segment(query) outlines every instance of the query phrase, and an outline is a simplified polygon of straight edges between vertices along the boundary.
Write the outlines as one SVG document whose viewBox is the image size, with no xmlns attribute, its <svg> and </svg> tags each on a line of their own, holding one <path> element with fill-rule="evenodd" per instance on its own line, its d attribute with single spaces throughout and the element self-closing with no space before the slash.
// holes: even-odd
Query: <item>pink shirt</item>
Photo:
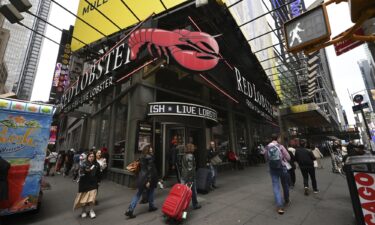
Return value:
<svg viewBox="0 0 375 225">
<path fill-rule="evenodd" d="M 289 154 L 288 152 L 283 145 L 279 144 L 277 141 L 273 141 L 266 146 L 266 150 L 267 152 L 269 148 L 274 145 L 277 145 L 281 151 L 281 157 L 283 166 L 287 166 L 284 164 L 291 159 Z M 268 161 L 268 154 L 264 154 L 267 161 Z"/>
</svg>

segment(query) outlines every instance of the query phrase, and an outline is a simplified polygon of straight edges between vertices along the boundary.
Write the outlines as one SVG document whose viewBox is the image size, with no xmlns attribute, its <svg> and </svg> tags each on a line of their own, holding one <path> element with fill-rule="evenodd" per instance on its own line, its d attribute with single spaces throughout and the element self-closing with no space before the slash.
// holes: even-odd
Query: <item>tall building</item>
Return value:
<svg viewBox="0 0 375 225">
<path fill-rule="evenodd" d="M 375 102 L 372 96 L 373 96 L 372 91 L 375 91 L 375 66 L 370 59 L 361 59 L 363 60 L 359 60 L 358 63 L 363 79 L 366 88 L 366 92 L 369 97 L 369 102 L 371 106 L 372 110 L 375 110 Z"/>
<path fill-rule="evenodd" d="M 273 48 L 277 57 L 278 65 L 277 70 L 277 74 L 281 88 L 278 94 L 281 94 L 282 105 L 280 107 L 280 111 L 285 131 L 291 129 L 296 130 L 305 137 L 313 139 L 317 141 L 321 140 L 324 132 L 338 132 L 341 128 L 338 117 L 335 99 L 336 94 L 326 53 L 324 49 L 320 50 L 308 55 L 301 52 L 296 54 L 287 53 L 284 43 L 283 23 L 301 14 L 307 10 L 303 1 L 270 0 L 268 6 L 264 4 L 268 11 L 273 10 L 271 15 L 275 32 L 274 39 L 278 41 Z"/>
<path fill-rule="evenodd" d="M 43 41 L 43 37 L 17 24 L 11 24 L 5 20 L 4 27 L 10 30 L 11 37 L 9 41 L 7 50 L 5 56 L 5 61 L 7 64 L 9 72 L 6 84 L 7 89 L 15 92 L 19 98 L 28 100 L 30 99 L 34 82 L 42 45 Z M 31 12 L 46 20 L 48 19 L 51 1 L 49 0 L 29 0 L 32 5 Z M 32 29 L 44 34 L 46 25 L 45 23 L 26 13 L 21 13 L 24 17 L 23 24 Z M 7 1 L 3 2 L 7 4 Z"/>
</svg>

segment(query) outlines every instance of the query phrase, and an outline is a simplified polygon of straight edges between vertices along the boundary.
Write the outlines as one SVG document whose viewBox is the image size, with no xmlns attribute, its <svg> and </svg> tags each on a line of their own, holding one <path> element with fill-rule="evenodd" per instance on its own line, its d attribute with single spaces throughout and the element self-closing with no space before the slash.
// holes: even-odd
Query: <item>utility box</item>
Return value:
<svg viewBox="0 0 375 225">
<path fill-rule="evenodd" d="M 375 156 L 371 155 L 363 155 L 357 156 L 348 157 L 344 168 L 346 175 L 351 198 L 356 220 L 356 225 L 368 225 L 375 224 Z"/>
</svg>

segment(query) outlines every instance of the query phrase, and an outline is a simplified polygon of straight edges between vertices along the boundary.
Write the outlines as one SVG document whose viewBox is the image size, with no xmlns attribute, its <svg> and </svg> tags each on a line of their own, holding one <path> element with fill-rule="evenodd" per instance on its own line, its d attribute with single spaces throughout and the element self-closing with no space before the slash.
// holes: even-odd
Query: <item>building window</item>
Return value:
<svg viewBox="0 0 375 225">
<path fill-rule="evenodd" d="M 98 141 L 99 141 L 98 145 L 101 147 L 108 147 L 109 132 L 110 126 L 110 115 L 111 107 L 107 107 L 103 112 L 102 114 L 101 121 L 99 128 L 99 132 Z"/>
<path fill-rule="evenodd" d="M 235 121 L 236 139 L 236 147 L 237 152 L 247 152 L 248 150 L 248 139 L 246 123 L 246 118 L 242 116 L 235 116 Z"/>
<path fill-rule="evenodd" d="M 212 129 L 212 137 L 211 141 L 214 141 L 217 147 L 220 152 L 224 153 L 229 150 L 230 146 L 229 143 L 230 137 L 230 133 L 228 120 L 228 116 L 227 112 L 222 111 L 218 111 L 218 124 L 214 127 Z"/>
<path fill-rule="evenodd" d="M 125 95 L 115 103 L 115 114 L 114 135 L 114 144 L 112 158 L 112 167 L 115 168 L 123 169 L 124 167 L 125 146 L 126 140 L 127 115 L 128 109 L 128 97 L 129 96 Z"/>
</svg>

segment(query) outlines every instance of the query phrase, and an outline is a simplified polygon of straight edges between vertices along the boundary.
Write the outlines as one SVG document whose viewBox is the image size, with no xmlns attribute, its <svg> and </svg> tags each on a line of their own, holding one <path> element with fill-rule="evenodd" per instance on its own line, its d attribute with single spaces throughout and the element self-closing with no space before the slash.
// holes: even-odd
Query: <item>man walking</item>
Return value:
<svg viewBox="0 0 375 225">
<path fill-rule="evenodd" d="M 310 175 L 311 180 L 312 184 L 313 190 L 315 194 L 319 192 L 317 185 L 315 174 L 315 170 L 313 161 L 316 160 L 312 152 L 307 149 L 306 148 L 306 141 L 302 139 L 301 141 L 300 139 L 300 147 L 296 149 L 295 158 L 298 163 L 303 177 L 304 189 L 304 193 L 305 195 L 309 195 L 309 187 L 308 176 Z"/>
<path fill-rule="evenodd" d="M 266 159 L 269 163 L 270 174 L 271 176 L 273 188 L 274 195 L 277 206 L 277 212 L 280 214 L 284 214 L 284 207 L 290 203 L 289 196 L 289 184 L 288 186 L 289 177 L 286 166 L 286 162 L 290 160 L 290 156 L 289 154 L 283 145 L 279 144 L 280 138 L 278 134 L 272 134 L 272 140 L 267 146 L 265 155 Z M 280 186 L 280 180 L 283 189 L 284 199 L 284 203 L 282 200 Z"/>
</svg>

